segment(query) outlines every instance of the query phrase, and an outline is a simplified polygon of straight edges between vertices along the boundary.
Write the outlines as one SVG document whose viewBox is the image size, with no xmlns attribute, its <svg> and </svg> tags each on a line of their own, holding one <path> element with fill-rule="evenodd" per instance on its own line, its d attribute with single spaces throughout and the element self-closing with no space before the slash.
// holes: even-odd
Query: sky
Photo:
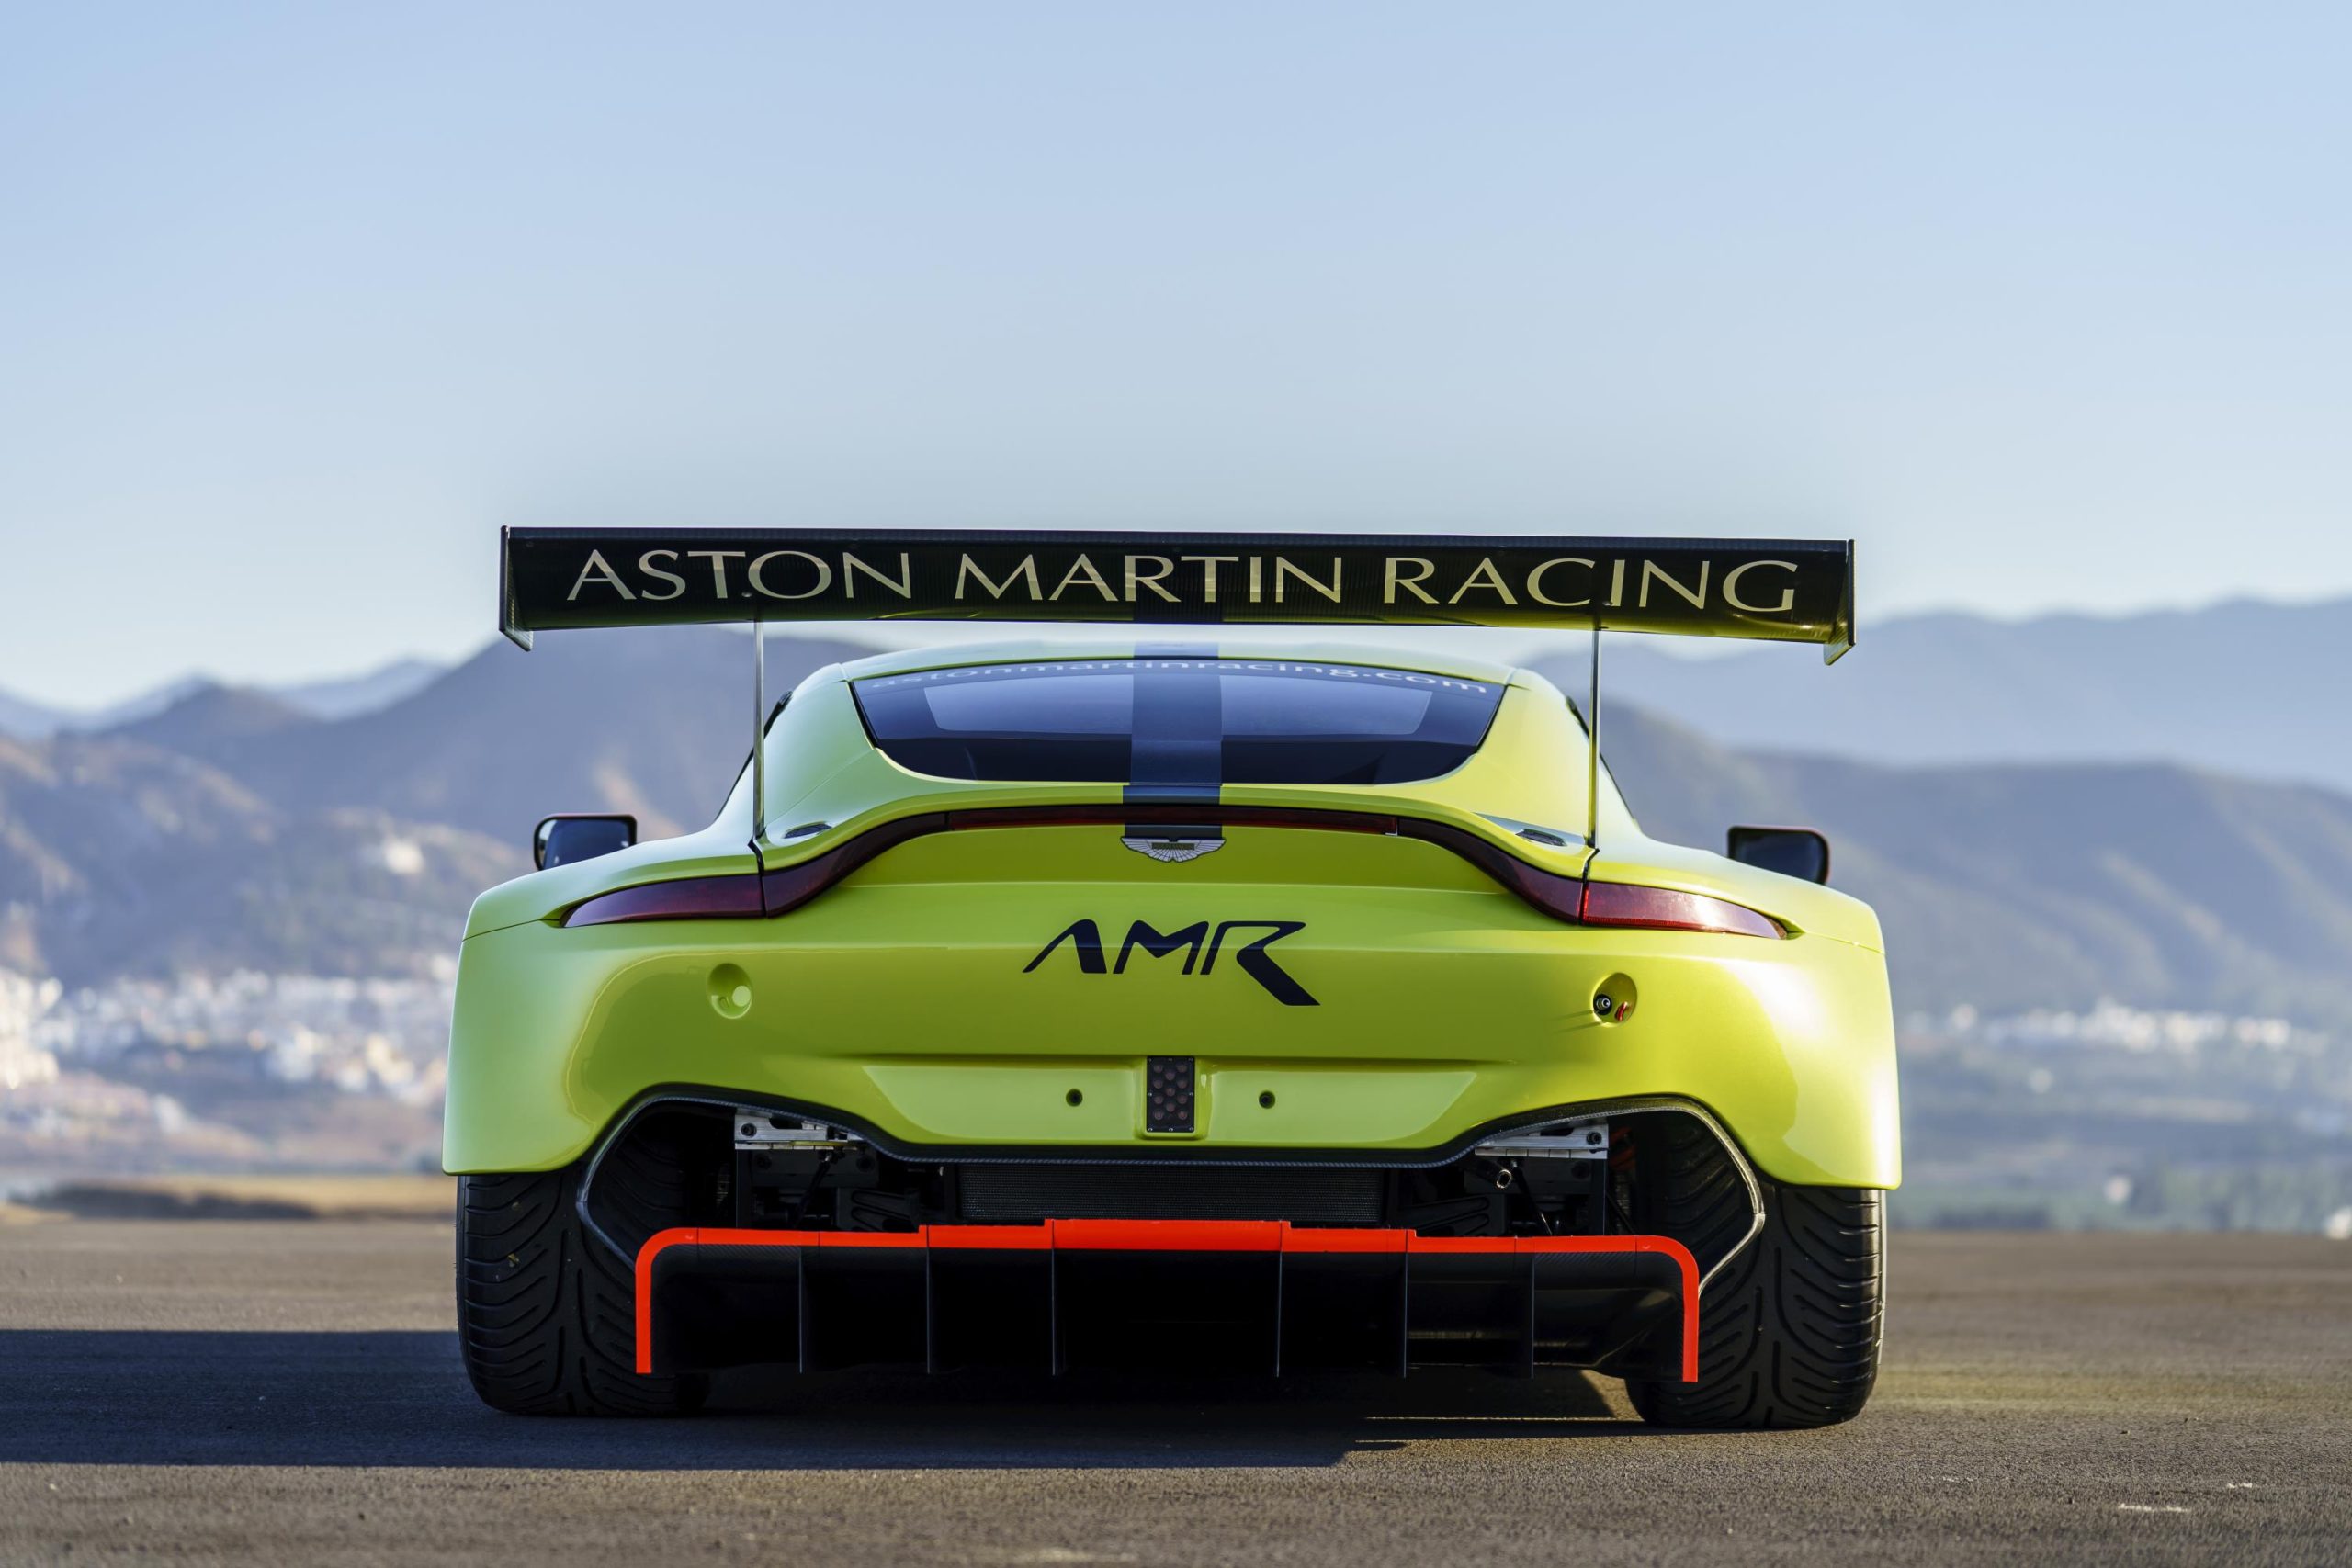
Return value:
<svg viewBox="0 0 2352 1568">
<path fill-rule="evenodd" d="M 0 2 L 0 689 L 56 705 L 104 703 L 189 670 L 275 682 L 470 650 L 492 633 L 499 525 L 1095 526 L 1792 535 L 1856 537 L 1863 617 L 1951 606 L 2006 615 L 2352 592 L 2352 8 L 2331 5 L 1265 6 L 47 6 Z"/>
</svg>

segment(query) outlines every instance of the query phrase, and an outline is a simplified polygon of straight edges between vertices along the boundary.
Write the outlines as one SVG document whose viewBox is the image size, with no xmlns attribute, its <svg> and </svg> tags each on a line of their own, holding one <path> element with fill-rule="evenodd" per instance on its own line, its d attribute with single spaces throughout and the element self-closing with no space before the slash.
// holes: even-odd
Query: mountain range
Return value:
<svg viewBox="0 0 2352 1568">
<path fill-rule="evenodd" d="M 0 965 L 81 983 L 120 974 L 244 966 L 289 972 L 424 974 L 448 957 L 474 892 L 528 869 L 529 828 L 550 810 L 630 810 L 650 838 L 700 826 L 715 812 L 749 745 L 748 640 L 738 632 L 681 628 L 554 637 L 532 658 L 497 642 L 398 702 L 344 718 L 320 718 L 271 692 L 200 682 L 161 711 L 92 733 L 62 730 L 43 740 L 0 739 Z M 808 671 L 868 649 L 773 638 L 769 667 L 780 691 Z"/>
<path fill-rule="evenodd" d="M 1866 621 L 1856 650 L 1826 672 L 1812 647 L 1747 644 L 1719 657 L 1690 658 L 1669 650 L 1688 644 L 1619 636 L 1604 648 L 1604 692 L 1663 714 L 1724 745 L 1849 756 L 1877 763 L 2166 762 L 2243 776 L 2317 784 L 2352 794 L 2352 703 L 2335 683 L 2352 666 L 2352 597 L 2302 604 L 2239 600 L 2199 609 L 2110 616 L 2056 615 L 2010 622 L 1953 613 Z M 1570 692 L 1587 681 L 1587 658 L 1579 651 L 1533 661 Z"/>
<path fill-rule="evenodd" d="M 105 730 L 156 715 L 203 691 L 222 684 L 201 675 L 176 679 L 119 703 L 90 710 L 59 709 L 0 690 L 0 737 L 33 741 L 62 733 L 88 733 Z M 246 689 L 276 698 L 301 714 L 322 718 L 345 717 L 389 705 L 422 688 L 446 671 L 442 662 L 418 658 L 403 658 L 351 676 Z"/>
<path fill-rule="evenodd" d="M 2352 794 L 2352 727 L 2339 721 L 2346 705 L 2333 690 L 2334 672 L 2352 668 L 2352 597 L 2302 604 L 2238 599 L 2201 608 L 2107 616 L 2066 613 L 2010 621 L 1964 614 L 1917 615 L 1865 622 L 1859 651 L 1825 675 L 1812 648 L 1716 644 L 1713 657 L 1689 658 L 1687 642 L 1619 636 L 1608 647 L 1606 691 L 1730 746 L 1843 756 L 1877 763 L 2166 761 L 2242 776 L 2319 784 Z M 312 718 L 348 718 L 394 705 L 440 677 L 448 666 L 407 658 L 354 677 L 252 689 Z M 0 734 L 22 739 L 110 730 L 153 716 L 218 682 L 184 677 L 101 710 L 68 713 L 0 690 Z M 1579 639 L 1566 639 L 1532 661 L 1572 692 L 1587 678 Z"/>
<path fill-rule="evenodd" d="M 707 822 L 743 759 L 751 727 L 745 638 L 729 629 L 689 628 L 549 636 L 531 656 L 497 643 L 382 706 L 325 718 L 280 693 L 202 684 L 160 710 L 96 731 L 0 742 L 0 964 L 84 982 L 117 974 L 236 966 L 327 973 L 421 973 L 447 957 L 471 893 L 526 867 L 529 826 L 550 810 L 631 810 L 650 837 Z M 2103 995 L 2142 1005 L 2280 1013 L 2325 1027 L 2352 1027 L 2352 796 L 2322 786 L 2256 780 L 2165 760 L 1894 763 L 1820 754 L 1810 733 L 1745 746 L 1622 701 L 1604 708 L 1604 752 L 1639 818 L 1657 836 L 1714 846 L 1732 822 L 1802 822 L 1825 829 L 1836 846 L 1836 884 L 1874 902 L 1884 919 L 1901 1009 L 2085 1007 Z M 861 647 L 772 636 L 771 691 Z M 2076 662 L 2121 685 L 2130 658 L 2086 651 Z M 1866 667 L 1872 647 L 1833 671 L 1807 671 L 1812 686 L 1834 687 Z M 1642 671 L 1612 650 L 1607 694 L 1626 694 Z M 1748 654 L 1693 665 L 1736 682 Z M 2132 711 L 2157 711 L 2162 698 L 2137 694 Z"/>
<path fill-rule="evenodd" d="M 2080 1010 L 2107 996 L 2139 1006 L 2282 1015 L 2335 1027 L 2352 1025 L 2352 797 L 2314 786 L 2245 780 L 2166 763 L 1980 764 L 1895 768 L 1820 756 L 1731 749 L 1623 704 L 1603 716 L 1603 755 L 1647 833 L 1715 848 L 1731 822 L 1815 825 L 1833 841 L 1833 884 L 1872 903 L 1883 919 L 1898 1008 L 1940 1010 L 1964 1002 L 1990 1012 L 2046 1006 Z"/>
</svg>

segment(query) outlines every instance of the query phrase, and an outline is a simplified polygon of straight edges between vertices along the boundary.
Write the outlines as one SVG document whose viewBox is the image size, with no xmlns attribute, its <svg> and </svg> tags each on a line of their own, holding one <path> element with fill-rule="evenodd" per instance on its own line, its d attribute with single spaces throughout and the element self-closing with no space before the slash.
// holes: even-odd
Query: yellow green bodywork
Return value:
<svg viewBox="0 0 2352 1568">
<path fill-rule="evenodd" d="M 514 880 L 476 901 L 463 946 L 451 1045 L 445 1163 L 453 1173 L 552 1169 L 580 1157 L 628 1108 L 658 1089 L 828 1109 L 898 1145 L 916 1147 L 1322 1152 L 1443 1150 L 1487 1125 L 1546 1109 L 1663 1096 L 1712 1111 L 1764 1174 L 1788 1183 L 1891 1189 L 1900 1179 L 1894 1033 L 1879 923 L 1868 906 L 1833 890 L 1645 837 L 1603 773 L 1596 856 L 1585 848 L 1587 742 L 1560 691 L 1528 671 L 1365 648 L 1219 646 L 1220 656 L 1306 659 L 1427 671 L 1507 687 L 1485 745 L 1440 779 L 1379 786 L 1225 785 L 1220 802 L 1415 816 L 1468 830 L 1544 870 L 1722 897 L 1775 918 L 1787 938 L 1579 927 L 1544 915 L 1449 850 L 1406 837 L 1229 825 L 1222 851 L 1178 864 L 1147 860 L 1103 825 L 1005 827 L 919 837 L 887 852 L 806 906 L 778 918 L 562 927 L 562 915 L 588 897 L 640 883 L 753 870 L 749 773 L 708 829 Z M 1133 643 L 969 647 L 880 657 L 819 671 L 801 684 L 766 738 L 767 868 L 789 866 L 901 815 L 999 806 L 1118 802 L 1117 785 L 978 783 L 910 773 L 869 742 L 846 682 L 869 675 L 1012 660 L 1125 657 Z M 1202 970 L 1136 950 L 1120 972 L 1084 973 L 1068 945 L 1032 964 L 1058 933 L 1088 919 L 1113 942 L 1137 919 L 1168 932 L 1196 921 L 1304 921 L 1271 953 L 1317 1003 L 1288 1007 L 1229 962 Z M 1199 1130 L 1181 1135 L 1144 1132 L 1143 1062 L 1155 1054 L 1198 1060 Z M 1601 992 L 1637 1004 L 1620 1022 L 1595 1016 Z M 1521 824 L 1555 830 L 1560 848 L 1519 836 Z"/>
</svg>

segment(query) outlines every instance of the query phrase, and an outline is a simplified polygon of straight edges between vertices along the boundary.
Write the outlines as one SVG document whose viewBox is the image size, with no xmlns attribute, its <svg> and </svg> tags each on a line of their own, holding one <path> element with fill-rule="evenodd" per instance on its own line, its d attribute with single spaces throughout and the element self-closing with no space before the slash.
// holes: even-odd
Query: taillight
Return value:
<svg viewBox="0 0 2352 1568">
<path fill-rule="evenodd" d="M 827 852 L 802 863 L 757 874 L 688 878 L 624 888 L 590 898 L 571 909 L 562 922 L 566 927 L 670 919 L 748 919 L 778 916 L 799 908 L 886 850 L 914 837 L 942 830 L 950 823 L 945 814 L 931 813 L 904 818 L 866 831 Z"/>
<path fill-rule="evenodd" d="M 757 918 L 763 913 L 759 879 L 750 874 L 685 878 L 630 886 L 592 897 L 572 908 L 562 922 L 567 927 L 668 919 Z"/>
<path fill-rule="evenodd" d="M 1565 921 L 1577 922 L 1582 884 L 1580 877 L 1547 871 L 1518 858 L 1489 840 L 1455 827 L 1415 818 L 1397 818 L 1395 830 L 1400 836 L 1435 844 L 1471 863 L 1513 894 L 1543 912 Z"/>
<path fill-rule="evenodd" d="M 1713 897 L 1627 884 L 1595 883 L 1537 867 L 1482 837 L 1448 824 L 1351 812 L 1222 806 L 1182 807 L 1081 805 L 993 808 L 908 816 L 870 829 L 807 862 L 757 874 L 694 877 L 623 888 L 587 899 L 568 912 L 564 926 L 680 919 L 752 919 L 782 915 L 804 905 L 885 851 L 913 838 L 949 829 L 1104 823 L 1132 825 L 1174 822 L 1306 829 L 1389 834 L 1435 844 L 1468 861 L 1527 903 L 1559 920 L 1593 926 L 1711 932 L 1779 938 L 1785 934 L 1777 923 L 1756 910 Z"/>
<path fill-rule="evenodd" d="M 1582 923 L 1594 926 L 1714 932 L 1779 939 L 1785 934 L 1778 924 L 1758 911 L 1713 897 L 1635 885 L 1589 882 L 1584 884 L 1579 916 Z"/>
</svg>

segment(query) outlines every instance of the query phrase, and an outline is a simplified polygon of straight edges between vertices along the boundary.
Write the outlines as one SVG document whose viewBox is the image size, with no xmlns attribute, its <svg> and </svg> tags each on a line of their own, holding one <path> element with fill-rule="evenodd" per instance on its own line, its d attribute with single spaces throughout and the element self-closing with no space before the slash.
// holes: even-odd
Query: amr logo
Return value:
<svg viewBox="0 0 2352 1568">
<path fill-rule="evenodd" d="M 1130 925 L 1113 962 L 1106 964 L 1103 941 L 1096 921 L 1083 918 L 1058 932 L 1023 968 L 1024 975 L 1039 969 L 1065 942 L 1072 947 L 1080 974 L 1123 974 L 1137 948 L 1152 958 L 1165 958 L 1183 950 L 1183 975 L 1210 975 L 1230 933 L 1254 931 L 1266 933 L 1239 944 L 1230 956 L 1243 972 L 1285 1006 L 1314 1006 L 1319 1004 L 1267 951 L 1272 945 L 1303 929 L 1305 922 L 1291 920 L 1225 920 L 1214 925 L 1204 919 L 1164 934 L 1139 919 Z"/>
</svg>

